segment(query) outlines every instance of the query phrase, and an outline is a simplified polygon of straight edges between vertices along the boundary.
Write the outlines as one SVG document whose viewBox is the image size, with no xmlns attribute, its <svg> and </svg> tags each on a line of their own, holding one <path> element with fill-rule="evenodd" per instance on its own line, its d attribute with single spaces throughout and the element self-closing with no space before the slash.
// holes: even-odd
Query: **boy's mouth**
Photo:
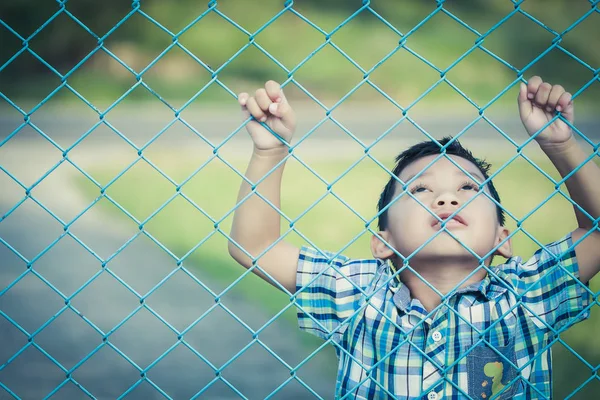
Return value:
<svg viewBox="0 0 600 400">
<path fill-rule="evenodd" d="M 431 225 L 432 227 L 441 226 L 441 222 L 438 220 L 446 221 L 446 227 L 459 226 L 468 226 L 468 225 L 464 219 L 459 215 L 455 215 L 451 220 L 447 221 L 448 219 L 453 213 L 449 212 L 444 212 L 446 213 L 442 213 L 438 214 L 438 218 L 434 218 L 432 223 Z"/>
</svg>

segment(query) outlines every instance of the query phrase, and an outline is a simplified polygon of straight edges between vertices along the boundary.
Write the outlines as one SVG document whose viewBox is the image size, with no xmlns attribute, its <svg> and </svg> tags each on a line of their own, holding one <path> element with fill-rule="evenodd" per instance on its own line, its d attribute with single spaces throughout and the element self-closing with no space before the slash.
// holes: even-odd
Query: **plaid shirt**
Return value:
<svg viewBox="0 0 600 400">
<path fill-rule="evenodd" d="M 330 342 L 335 346 L 339 363 L 335 397 L 348 399 L 419 398 L 430 400 L 468 398 L 479 399 L 552 398 L 550 346 L 556 331 L 588 317 L 591 292 L 578 279 L 578 267 L 571 234 L 539 250 L 525 264 L 520 257 L 511 258 L 507 263 L 491 268 L 485 279 L 456 291 L 433 312 L 429 314 L 417 299 L 411 299 L 408 288 L 393 277 L 393 271 L 388 263 L 377 259 L 351 260 L 346 257 L 303 247 L 300 254 L 297 277 L 297 298 L 299 327 Z"/>
</svg>

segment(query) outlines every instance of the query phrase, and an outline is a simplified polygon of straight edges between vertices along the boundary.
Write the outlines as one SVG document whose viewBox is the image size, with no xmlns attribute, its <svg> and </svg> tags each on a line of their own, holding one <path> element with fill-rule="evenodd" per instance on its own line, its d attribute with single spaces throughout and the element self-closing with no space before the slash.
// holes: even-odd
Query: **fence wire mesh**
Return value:
<svg viewBox="0 0 600 400">
<path fill-rule="evenodd" d="M 297 310 L 296 294 L 288 293 L 290 302 L 258 328 L 227 306 L 222 299 L 250 274 L 257 271 L 267 274 L 261 267 L 260 257 L 277 244 L 273 243 L 254 259 L 253 266 L 220 290 L 210 287 L 186 267 L 190 255 L 203 246 L 209 246 L 214 235 L 233 241 L 222 225 L 249 196 L 256 195 L 275 208 L 256 188 L 262 181 L 249 182 L 241 170 L 221 156 L 220 150 L 236 136 L 243 135 L 247 120 L 218 141 L 210 140 L 182 116 L 183 112 L 211 87 L 218 86 L 228 93 L 234 103 L 238 95 L 219 79 L 221 72 L 248 49 L 257 50 L 278 66 L 288 76 L 281 86 L 294 85 L 325 112 L 325 117 L 300 137 L 295 144 L 286 144 L 290 152 L 271 172 L 292 158 L 326 186 L 327 191 L 295 218 L 287 215 L 285 209 L 279 211 L 286 227 L 279 240 L 293 233 L 318 250 L 319 245 L 297 228 L 298 221 L 327 197 L 333 197 L 353 212 L 366 227 L 335 254 L 334 258 L 343 253 L 360 236 L 366 233 L 377 235 L 377 230 L 371 226 L 380 214 L 364 217 L 334 191 L 334 186 L 361 161 L 370 160 L 391 176 L 395 176 L 371 151 L 401 122 L 412 123 L 427 139 L 436 140 L 411 117 L 410 112 L 425 97 L 441 85 L 447 85 L 478 111 L 478 116 L 454 136 L 458 139 L 480 120 L 488 123 L 515 149 L 514 154 L 488 178 L 492 180 L 516 160 L 524 160 L 554 185 L 554 192 L 522 218 L 512 214 L 510 209 L 503 210 L 518 226 L 511 236 L 522 233 L 543 249 L 545 245 L 524 229 L 522 223 L 554 196 L 562 197 L 598 226 L 598 221 L 572 200 L 562 186 L 581 166 L 561 180 L 555 180 L 522 151 L 536 136 L 519 143 L 501 129 L 486 115 L 486 111 L 504 94 L 526 80 L 529 69 L 551 51 L 560 51 L 589 71 L 589 80 L 572 95 L 575 99 L 599 79 L 599 70 L 562 46 L 562 38 L 588 18 L 600 13 L 597 1 L 589 0 L 589 10 L 562 31 L 555 31 L 522 8 L 523 1 L 510 1 L 514 8 L 487 31 L 478 31 L 448 10 L 443 0 L 435 1 L 431 13 L 411 29 L 403 32 L 377 12 L 371 1 L 364 0 L 358 9 L 332 30 L 323 29 L 301 13 L 292 1 L 282 2 L 280 10 L 257 30 L 248 31 L 219 8 L 219 2 L 211 0 L 205 10 L 179 31 L 171 31 L 157 19 L 145 12 L 141 1 L 133 1 L 129 12 L 101 37 L 70 11 L 68 0 L 56 1 L 55 13 L 28 36 L 23 36 L 0 16 L 0 24 L 23 44 L 21 48 L 0 66 L 0 74 L 17 59 L 26 54 L 33 57 L 61 81 L 44 99 L 27 109 L 1 91 L 0 97 L 22 116 L 22 123 L 0 140 L 0 149 L 16 139 L 25 128 L 31 128 L 63 156 L 31 184 L 23 182 L 0 158 L 0 170 L 20 187 L 21 198 L 2 214 L 0 226 L 26 202 L 34 202 L 61 225 L 62 231 L 52 242 L 32 257 L 24 256 L 10 240 L 0 236 L 0 243 L 22 262 L 22 271 L 0 288 L 0 300 L 33 276 L 62 299 L 63 306 L 38 326 L 26 329 L 22 320 L 28 316 L 11 314 L 6 307 L 0 307 L 0 316 L 23 335 L 25 343 L 17 348 L 11 347 L 0 365 L 0 373 L 33 348 L 60 370 L 59 383 L 43 398 L 61 398 L 61 388 L 75 386 L 77 396 L 99 397 L 78 380 L 77 376 L 87 362 L 108 347 L 137 371 L 138 377 L 118 397 L 123 398 L 133 394 L 140 385 L 150 386 L 153 392 L 165 398 L 173 396 L 151 378 L 151 370 L 182 346 L 209 367 L 213 375 L 190 398 L 210 397 L 210 388 L 217 383 L 227 386 L 237 398 L 251 398 L 225 376 L 224 371 L 254 345 L 258 345 L 286 368 L 289 375 L 267 394 L 267 398 L 281 396 L 286 386 L 293 383 L 303 387 L 306 397 L 328 397 L 327 393 L 318 393 L 297 373 L 326 346 L 332 344 L 336 331 L 328 332 L 328 339 L 303 360 L 291 364 L 260 338 L 285 311 Z M 211 215 L 186 194 L 186 185 L 210 163 L 216 160 L 223 163 L 242 180 L 246 180 L 255 190 L 220 218 Z M 330 107 L 326 105 L 293 75 L 322 49 L 334 49 L 360 72 L 362 79 Z M 184 180 L 175 180 L 145 155 L 145 151 L 176 123 L 184 125 L 211 148 L 212 155 Z M 333 112 L 361 88 L 369 86 L 401 112 L 401 118 L 370 144 L 365 143 L 333 116 Z M 335 179 L 328 179 L 296 154 L 295 150 L 325 123 L 332 123 L 346 134 L 345 140 L 359 144 L 364 154 Z M 178 49 L 210 74 L 210 80 L 180 107 L 175 107 L 145 80 L 145 74 L 173 49 Z M 135 79 L 135 83 L 113 103 L 102 110 L 69 84 L 72 75 L 92 57 L 101 52 L 118 62 Z M 213 224 L 213 231 L 180 256 L 147 231 L 146 227 L 154 217 L 176 200 L 184 200 Z M 109 113 L 133 92 L 142 87 L 171 111 L 171 121 L 141 147 L 137 145 L 111 123 Z M 74 150 L 99 127 L 107 127 L 136 152 L 137 157 L 104 185 L 70 157 Z M 171 184 L 172 194 L 146 218 L 140 219 L 108 194 L 108 189 L 140 162 L 146 163 Z M 32 116 L 60 91 L 68 91 L 97 114 L 95 124 L 68 146 L 62 146 L 33 121 Z M 437 81 L 408 104 L 402 105 L 370 79 L 371 75 L 400 50 L 406 51 L 440 76 Z M 32 49 L 30 43 L 58 18 L 65 17 L 78 25 L 82 34 L 94 37 L 97 46 L 64 74 Z M 519 69 L 486 48 L 486 38 L 509 20 L 518 15 L 547 31 L 552 37 L 545 50 Z M 459 28 L 470 31 L 476 37 L 470 48 L 445 68 L 441 68 L 411 48 L 411 37 L 435 16 L 442 14 L 451 18 Z M 398 36 L 397 45 L 369 69 L 364 68 L 335 43 L 337 32 L 360 15 L 369 14 Z M 108 202 L 136 225 L 138 231 L 109 256 L 104 258 L 70 228 L 98 203 Z M 514 80 L 484 104 L 478 104 L 448 78 L 448 73 L 476 50 L 482 51 L 512 71 Z M 64 164 L 70 165 L 94 185 L 97 197 L 72 218 L 63 219 L 35 196 L 35 189 Z M 256 40 L 257 36 L 280 18 L 290 13 L 307 24 L 322 37 L 322 43 L 292 68 L 288 68 Z M 182 328 L 163 317 L 160 311 L 145 301 L 177 273 L 183 273 L 195 282 L 196 287 L 210 294 L 215 303 Z M 111 268 L 111 262 L 122 253 L 139 237 L 145 237 L 170 257 L 174 268 L 159 282 L 143 292 L 137 290 Z M 171 43 L 151 62 L 136 71 L 104 44 L 120 26 L 133 17 L 142 18 L 155 25 Z M 207 319 L 216 308 L 224 311 L 253 338 L 234 355 L 220 363 L 208 360 L 198 348 L 186 340 L 186 334 Z M 69 295 L 36 269 L 36 264 L 64 238 L 71 238 L 96 260 L 98 270 Z M 211 66 L 181 42 L 180 37 L 209 16 L 224 20 L 245 36 L 248 41 L 220 66 Z M 134 296 L 138 304 L 117 323 L 107 328 L 83 313 L 73 304 L 73 299 L 108 274 Z M 168 329 L 174 341 L 147 365 L 138 364 L 116 345 L 112 339 L 124 325 L 145 310 Z M 76 314 L 97 337 L 97 345 L 71 366 L 64 365 L 36 339 L 67 311 Z M 590 364 L 585 357 L 576 353 L 560 335 L 569 325 L 559 329 L 547 327 L 554 336 L 549 345 L 560 343 L 572 352 L 589 370 L 590 374 L 569 396 L 575 396 L 582 388 L 598 379 L 596 373 L 599 366 Z M 3 396 L 29 398 L 26 391 L 19 392 L 0 374 L 0 387 L 4 390 Z M 576 137 L 593 149 L 589 161 L 598 156 L 598 144 L 570 123 Z M 445 367 L 441 379 L 422 389 L 422 397 L 444 381 L 446 372 L 461 360 L 462 356 Z M 433 237 L 410 255 L 402 256 L 405 267 L 410 268 L 411 257 L 435 238 Z M 365 307 L 375 294 L 353 286 L 365 299 Z M 436 159 L 445 158 L 469 176 L 464 168 L 443 152 Z M 364 381 L 373 378 L 376 368 L 366 370 Z M 382 397 L 395 395 L 380 385 Z M 336 351 L 351 357 L 347 350 L 336 344 Z M 330 266 L 337 274 L 344 275 L 331 259 Z M 517 307 L 528 307 L 520 302 L 497 321 L 505 317 Z M 347 321 L 365 311 L 362 307 L 350 316 Z M 424 207 L 428 208 L 415 195 L 405 192 Z M 444 227 L 441 231 L 459 240 L 452 232 Z M 457 397 L 469 395 L 457 387 Z M 425 282 L 434 292 L 447 299 L 429 283 Z M 409 183 L 398 180 L 405 191 Z M 595 301 L 581 313 L 589 313 Z M 558 114 L 548 125 L 560 118 L 569 123 Z M 536 389 L 536 395 L 545 398 L 543 393 Z M 524 292 L 536 290 L 535 284 Z M 101 296 L 111 296 L 110 292 L 97 294 Z M 520 379 L 516 376 L 506 387 Z M 470 253 L 479 258 L 473 250 L 466 248 Z M 498 204 L 490 195 L 480 192 Z M 531 366 L 522 365 L 519 372 Z M 554 268 L 564 268 L 559 262 Z M 396 279 L 397 271 L 389 280 Z"/>
</svg>

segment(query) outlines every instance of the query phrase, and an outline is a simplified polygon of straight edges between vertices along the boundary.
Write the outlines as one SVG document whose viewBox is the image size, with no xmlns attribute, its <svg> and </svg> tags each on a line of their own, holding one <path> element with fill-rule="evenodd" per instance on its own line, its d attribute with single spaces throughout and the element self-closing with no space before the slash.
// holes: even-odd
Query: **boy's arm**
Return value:
<svg viewBox="0 0 600 400">
<path fill-rule="evenodd" d="M 577 245 L 575 250 L 579 267 L 580 280 L 586 283 L 600 271 L 600 233 L 597 225 L 582 213 L 578 208 L 574 206 L 579 228 L 573 231 L 572 238 L 574 244 L 590 231 L 594 231 Z M 565 182 L 572 200 L 576 203 L 596 220 L 600 217 L 600 168 L 591 160 L 579 169 Z M 587 156 L 572 137 L 564 146 L 554 147 L 542 147 L 563 178 L 577 168 L 586 161 Z"/>
<path fill-rule="evenodd" d="M 562 121 L 557 119 L 535 138 L 563 178 L 577 169 L 565 182 L 572 199 L 596 221 L 600 216 L 600 168 L 591 160 L 586 162 L 588 157 L 574 138 L 570 127 Z M 533 135 L 546 125 L 548 121 L 554 117 L 555 110 L 560 112 L 572 124 L 574 110 L 570 94 L 559 85 L 552 86 L 536 76 L 530 79 L 527 86 L 522 85 L 519 95 L 519 108 L 522 120 L 529 134 Z M 598 224 L 586 217 L 575 205 L 574 208 L 579 228 L 573 232 L 572 237 L 574 244 L 585 235 L 592 231 L 575 249 L 579 270 L 580 280 L 586 283 L 600 271 L 600 233 L 598 229 Z"/>
<path fill-rule="evenodd" d="M 238 206 L 235 211 L 231 233 L 231 240 L 228 246 L 229 253 L 237 262 L 247 268 L 252 267 L 253 261 L 246 253 L 255 258 L 275 242 L 274 246 L 255 262 L 255 263 L 292 294 L 296 291 L 296 275 L 299 252 L 298 248 L 279 239 L 281 218 L 278 212 L 256 194 L 251 195 L 241 203 L 252 191 L 252 186 L 243 180 L 238 197 Z M 289 143 L 295 128 L 295 116 L 277 83 L 269 80 L 263 89 L 257 90 L 255 96 L 251 97 L 244 92 L 237 97 L 246 116 L 252 115 L 255 120 L 248 122 L 247 129 L 254 141 L 254 150 L 246 174 L 249 181 L 255 183 L 264 178 L 255 189 L 276 208 L 280 210 L 280 190 L 284 166 L 281 162 L 289 151 L 285 146 L 257 121 L 263 122 Z M 268 282 L 276 286 L 272 280 L 255 269 L 255 273 Z"/>
</svg>

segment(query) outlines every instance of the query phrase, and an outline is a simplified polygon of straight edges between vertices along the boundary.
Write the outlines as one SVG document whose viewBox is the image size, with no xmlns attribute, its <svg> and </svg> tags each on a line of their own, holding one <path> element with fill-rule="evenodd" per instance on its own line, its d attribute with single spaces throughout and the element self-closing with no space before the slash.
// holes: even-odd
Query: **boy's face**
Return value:
<svg viewBox="0 0 600 400">
<path fill-rule="evenodd" d="M 485 178 L 476 165 L 460 157 L 449 156 L 475 179 L 472 179 L 443 156 L 421 174 L 407 188 L 430 212 L 415 200 L 405 193 L 388 208 L 388 228 L 379 234 L 401 254 L 406 257 L 413 254 L 411 261 L 431 262 L 433 261 L 454 262 L 472 261 L 477 259 L 464 247 L 469 248 L 480 257 L 485 256 L 508 235 L 509 231 L 500 226 L 497 217 L 496 205 L 484 193 L 477 195 L 480 184 Z M 399 178 L 406 183 L 419 173 L 439 155 L 431 155 L 419 159 L 410 164 L 401 172 Z M 446 229 L 454 235 L 456 240 L 446 232 L 438 232 L 442 229 L 434 214 L 444 220 L 475 196 L 446 226 Z M 388 258 L 393 256 L 393 252 L 388 248 L 377 246 L 378 240 L 374 240 L 372 248 L 374 255 L 379 258 Z M 508 241 L 494 253 L 509 258 L 511 254 L 509 241 Z M 394 197 L 402 193 L 402 186 L 397 182 Z M 428 244 L 415 253 L 424 243 Z M 485 193 L 490 193 L 486 186 Z"/>
</svg>

